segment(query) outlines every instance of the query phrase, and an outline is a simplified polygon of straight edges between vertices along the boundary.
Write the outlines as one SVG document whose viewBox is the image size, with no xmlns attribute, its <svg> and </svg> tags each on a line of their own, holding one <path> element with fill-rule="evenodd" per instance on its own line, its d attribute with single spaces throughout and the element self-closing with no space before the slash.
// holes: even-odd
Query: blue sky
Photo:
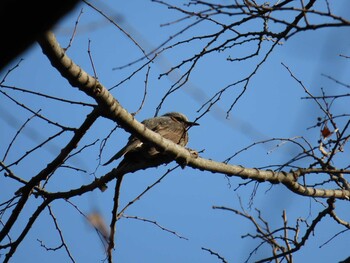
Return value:
<svg viewBox="0 0 350 263">
<path fill-rule="evenodd" d="M 217 252 L 229 262 L 243 262 L 260 241 L 240 237 L 249 232 L 254 233 L 255 229 L 251 223 L 232 213 L 211 208 L 216 205 L 240 209 L 240 198 L 246 211 L 256 216 L 255 208 L 259 208 L 273 228 L 282 227 L 281 212 L 286 209 L 289 223 L 293 226 L 298 217 L 313 219 L 323 206 L 309 198 L 294 195 L 283 186 L 260 184 L 251 208 L 247 207 L 255 184 L 243 186 L 236 190 L 237 186 L 245 182 L 239 178 L 229 179 L 222 175 L 186 168 L 175 170 L 127 210 L 125 214 L 155 221 L 189 240 L 182 239 L 149 223 L 139 220 L 122 218 L 117 225 L 115 260 L 121 262 L 221 262 L 200 247 L 205 247 Z M 314 102 L 300 99 L 306 94 L 281 63 L 285 64 L 314 94 L 320 94 L 321 87 L 331 94 L 345 93 L 343 89 L 320 74 L 326 74 L 348 83 L 349 62 L 338 54 L 349 54 L 349 29 L 334 28 L 298 34 L 276 49 L 252 79 L 245 94 L 234 107 L 227 120 L 225 113 L 241 90 L 241 86 L 230 89 L 209 113 L 199 121 L 201 125 L 190 130 L 189 147 L 201 151 L 201 157 L 222 161 L 250 144 L 264 139 L 303 136 L 315 145 L 319 137 L 319 129 L 308 130 L 322 114 Z M 68 52 L 69 56 L 89 73 L 93 74 L 88 52 L 89 40 L 91 54 L 99 80 L 107 87 L 112 87 L 128 76 L 145 61 L 121 70 L 112 69 L 142 57 L 140 49 L 114 26 L 86 5 L 82 5 L 58 24 L 54 31 L 62 47 L 67 46 L 76 20 L 82 6 L 84 11 L 80 18 L 77 34 Z M 250 46 L 243 46 L 236 50 L 212 54 L 199 61 L 188 84 L 166 100 L 160 112 L 181 111 L 193 120 L 201 114 L 197 112 L 205 101 L 219 90 L 247 75 L 261 58 L 236 63 L 225 60 L 229 56 L 234 57 L 249 51 Z M 117 17 L 116 22 L 128 32 L 144 50 L 150 51 L 180 29 L 184 24 L 179 23 L 169 26 L 159 26 L 180 18 L 179 13 L 149 1 L 120 1 L 106 4 L 95 2 L 107 15 Z M 20 57 L 24 57 L 20 65 L 7 79 L 7 84 L 73 100 L 94 103 L 85 94 L 73 88 L 52 68 L 36 43 Z M 110 120 L 100 119 L 88 132 L 80 147 L 101 140 L 71 160 L 69 164 L 84 169 L 86 173 L 60 168 L 48 186 L 49 190 L 66 190 L 91 181 L 94 173 L 100 177 L 114 166 L 98 167 L 99 145 L 115 125 Z M 68 203 L 59 200 L 52 207 L 76 262 L 99 262 L 105 258 L 103 247 L 96 233 L 84 218 Z M 176 74 L 158 79 L 159 75 L 198 50 L 202 45 L 200 41 L 189 45 L 172 49 L 164 53 L 152 63 L 147 80 L 147 96 L 143 107 L 136 117 L 139 121 L 153 116 L 160 100 L 179 74 L 185 72 L 181 67 Z M 350 239 L 347 233 L 341 235 L 325 246 L 319 247 L 342 229 L 327 217 L 320 224 L 303 249 L 295 254 L 295 262 L 337 262 L 349 256 L 347 249 Z M 54 247 L 60 242 L 47 210 L 36 223 L 14 257 L 12 262 L 70 262 L 64 250 L 46 252 L 37 240 L 41 240 L 48 246 Z M 8 91 L 16 98 L 49 118 L 70 127 L 78 127 L 91 109 L 56 102 L 23 93 Z M 289 144 L 276 148 L 277 142 L 255 146 L 232 159 L 230 163 L 250 167 L 260 167 L 284 163 L 295 155 L 298 149 Z M 20 176 L 27 180 L 54 157 L 69 139 L 70 133 L 53 141 L 12 169 Z M 18 138 L 7 159 L 14 160 L 58 130 L 35 118 Z M 122 207 L 144 190 L 175 164 L 171 163 L 166 167 L 138 172 L 125 177 L 120 203 Z M 136 111 L 142 100 L 147 71 L 147 67 L 111 92 L 130 113 Z M 114 187 L 113 181 L 106 192 L 95 192 L 70 200 L 87 214 L 97 211 L 109 225 L 112 206 Z M 32 115 L 2 97 L 1 144 L 7 146 L 20 126 Z M 102 154 L 103 163 L 126 143 L 128 135 L 120 128 L 110 138 Z M 332 3 L 337 14 L 345 16 L 350 7 L 347 1 Z M 0 196 L 2 201 L 19 186 L 7 182 Z M 337 204 L 339 214 L 346 220 L 350 219 L 344 201 Z M 201 27 L 182 35 L 180 39 L 195 33 L 215 29 L 209 25 Z M 262 249 L 252 257 L 256 259 L 270 255 L 270 249 Z M 26 216 L 39 204 L 34 198 L 26 207 Z M 333 109 L 339 113 L 347 108 L 339 100 Z M 19 221 L 19 231 L 28 218 L 24 216 Z M 5 179 L 1 177 L 0 185 L 4 185 Z M 350 158 L 346 151 L 343 157 Z"/>
</svg>

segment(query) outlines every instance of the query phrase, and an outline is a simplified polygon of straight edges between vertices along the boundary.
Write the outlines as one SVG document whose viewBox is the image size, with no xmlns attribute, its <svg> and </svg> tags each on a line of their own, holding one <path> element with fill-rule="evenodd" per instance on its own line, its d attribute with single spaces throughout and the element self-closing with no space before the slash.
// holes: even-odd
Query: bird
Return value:
<svg viewBox="0 0 350 263">
<path fill-rule="evenodd" d="M 120 158 L 124 157 L 123 159 L 116 168 L 120 170 L 128 172 L 133 171 L 131 172 L 141 169 L 145 169 L 149 167 L 155 167 L 172 161 L 174 158 L 158 149 L 150 143 L 144 142 L 132 134 L 128 140 L 127 144 L 112 157 L 103 165 L 107 165 Z M 190 127 L 199 125 L 198 123 L 189 121 L 187 117 L 183 114 L 178 112 L 170 112 L 161 116 L 147 119 L 141 122 L 143 124 L 149 129 L 159 134 L 165 138 L 183 147 L 187 146 L 188 140 L 188 130 Z"/>
</svg>

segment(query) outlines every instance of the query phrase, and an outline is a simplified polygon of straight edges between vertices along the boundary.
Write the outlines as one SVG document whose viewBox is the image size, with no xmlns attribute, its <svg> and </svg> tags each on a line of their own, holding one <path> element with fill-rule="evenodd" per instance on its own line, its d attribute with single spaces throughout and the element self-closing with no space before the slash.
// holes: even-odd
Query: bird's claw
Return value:
<svg viewBox="0 0 350 263">
<path fill-rule="evenodd" d="M 195 150 L 188 148 L 186 148 L 190 154 L 190 157 L 185 158 L 177 160 L 178 163 L 181 167 L 183 169 L 187 166 L 191 158 L 198 158 L 199 156 L 198 152 Z"/>
</svg>

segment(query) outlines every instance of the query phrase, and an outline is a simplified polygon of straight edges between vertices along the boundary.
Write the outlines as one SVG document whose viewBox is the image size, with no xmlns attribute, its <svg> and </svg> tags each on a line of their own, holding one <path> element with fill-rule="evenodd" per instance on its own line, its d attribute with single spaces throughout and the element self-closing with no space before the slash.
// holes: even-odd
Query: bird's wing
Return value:
<svg viewBox="0 0 350 263">
<path fill-rule="evenodd" d="M 142 122 L 145 126 L 153 131 L 158 133 L 165 138 L 170 140 L 178 144 L 184 135 L 183 127 L 173 123 L 169 118 L 161 117 L 151 119 L 147 119 Z M 143 143 L 143 142 L 133 135 L 131 135 L 126 146 L 124 147 L 118 152 L 108 161 L 103 165 L 108 165 L 113 161 L 121 157 L 129 152 L 136 152 L 141 149 L 145 149 L 144 147 L 148 145 Z M 157 150 L 152 148 L 152 152 Z"/>
<path fill-rule="evenodd" d="M 140 147 L 142 144 L 142 142 L 140 140 L 133 136 L 130 136 L 129 140 L 126 146 L 125 146 L 119 151 L 108 161 L 104 164 L 103 164 L 104 166 L 109 164 L 113 161 L 118 159 L 124 155 L 128 152 L 135 149 Z"/>
<path fill-rule="evenodd" d="M 182 126 L 183 125 L 172 122 L 169 122 L 169 120 L 165 120 L 164 122 L 159 122 L 159 124 L 152 129 L 153 131 L 158 133 L 163 137 L 166 139 L 170 140 L 177 144 L 179 144 L 180 140 L 183 138 L 185 131 Z"/>
<path fill-rule="evenodd" d="M 109 164 L 113 161 L 118 159 L 127 153 L 132 150 L 136 150 L 138 148 L 143 144 L 138 138 L 133 135 L 130 135 L 128 139 L 128 143 L 119 151 L 111 158 L 105 163 L 103 164 L 104 166 Z M 152 119 L 147 119 L 141 122 L 146 126 L 146 127 L 151 128 L 153 122 L 149 121 Z"/>
</svg>

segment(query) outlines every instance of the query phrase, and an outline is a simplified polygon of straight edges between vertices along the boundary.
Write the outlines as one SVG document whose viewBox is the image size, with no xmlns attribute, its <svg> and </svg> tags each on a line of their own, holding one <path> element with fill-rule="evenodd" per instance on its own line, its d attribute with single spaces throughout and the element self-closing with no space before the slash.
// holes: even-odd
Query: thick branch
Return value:
<svg viewBox="0 0 350 263">
<path fill-rule="evenodd" d="M 294 192 L 301 195 L 327 198 L 331 197 L 343 199 L 350 199 L 350 191 L 346 190 L 328 189 L 319 189 L 303 186 L 297 182 L 298 172 L 276 172 L 269 170 L 263 170 L 246 168 L 239 166 L 230 165 L 201 158 L 194 158 L 188 150 L 164 138 L 158 134 L 148 129 L 142 124 L 134 119 L 132 115 L 125 110 L 106 88 L 72 61 L 65 53 L 63 49 L 59 46 L 53 33 L 49 32 L 39 41 L 44 53 L 46 54 L 54 67 L 69 81 L 72 86 L 77 87 L 88 95 L 95 99 L 104 115 L 109 118 L 114 120 L 127 131 L 137 136 L 142 140 L 153 143 L 159 149 L 174 157 L 177 162 L 199 169 L 224 174 L 230 176 L 238 176 L 244 179 L 251 179 L 259 181 L 267 181 L 274 184 L 281 183 Z M 60 193 L 57 195 L 67 197 L 71 196 L 95 189 L 94 183 L 82 187 L 65 193 Z M 101 178 L 101 182 L 107 182 L 113 179 L 113 171 Z"/>
<path fill-rule="evenodd" d="M 201 158 L 193 158 L 188 161 L 188 166 L 199 169 L 227 175 L 228 176 L 238 176 L 244 179 L 251 179 L 262 182 L 266 181 L 275 184 L 282 183 L 289 189 L 294 192 L 300 195 L 307 196 L 328 198 L 332 197 L 340 199 L 344 199 L 349 200 L 350 196 L 350 191 L 341 189 L 319 189 L 311 187 L 306 187 L 297 182 L 297 179 L 302 171 L 304 174 L 308 169 L 288 172 L 277 172 L 270 170 L 266 170 L 251 168 L 246 168 L 241 166 L 231 165 Z"/>
</svg>

